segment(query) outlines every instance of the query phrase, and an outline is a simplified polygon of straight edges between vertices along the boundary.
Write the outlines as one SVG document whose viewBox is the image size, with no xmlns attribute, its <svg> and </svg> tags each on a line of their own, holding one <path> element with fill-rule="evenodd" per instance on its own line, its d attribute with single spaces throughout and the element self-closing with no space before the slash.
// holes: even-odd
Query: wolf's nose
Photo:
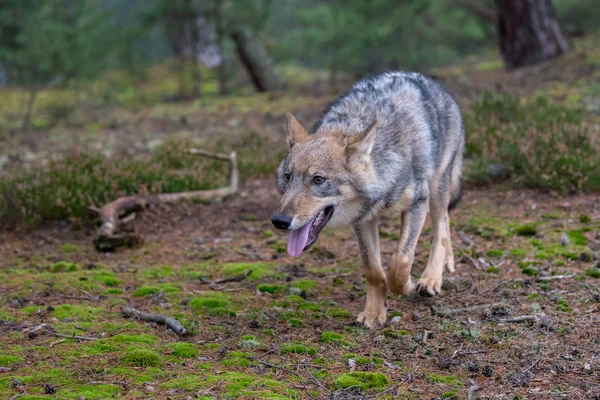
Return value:
<svg viewBox="0 0 600 400">
<path fill-rule="evenodd" d="M 287 230 L 290 226 L 292 221 L 291 217 L 285 214 L 281 213 L 277 214 L 272 217 L 272 222 L 275 227 L 276 228 L 282 230 Z"/>
</svg>

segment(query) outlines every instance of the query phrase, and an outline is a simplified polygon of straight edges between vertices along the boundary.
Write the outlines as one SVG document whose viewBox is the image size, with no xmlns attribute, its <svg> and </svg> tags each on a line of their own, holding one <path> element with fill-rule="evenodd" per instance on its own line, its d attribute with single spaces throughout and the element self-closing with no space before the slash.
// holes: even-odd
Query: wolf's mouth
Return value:
<svg viewBox="0 0 600 400">
<path fill-rule="evenodd" d="M 296 257 L 301 255 L 303 251 L 311 247 L 316 241 L 320 232 L 324 228 L 331 218 L 334 210 L 333 206 L 329 206 L 319 212 L 306 224 L 300 228 L 293 231 L 291 233 L 288 244 L 288 253 L 292 256 Z"/>
</svg>

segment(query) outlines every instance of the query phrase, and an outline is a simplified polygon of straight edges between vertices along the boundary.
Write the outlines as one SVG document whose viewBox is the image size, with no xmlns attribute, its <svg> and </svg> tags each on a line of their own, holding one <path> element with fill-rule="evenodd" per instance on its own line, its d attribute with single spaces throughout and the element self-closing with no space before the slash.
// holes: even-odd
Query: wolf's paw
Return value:
<svg viewBox="0 0 600 400">
<path fill-rule="evenodd" d="M 446 262 L 445 267 L 446 271 L 451 273 L 455 272 L 455 266 L 453 256 L 451 259 L 450 257 L 446 259 Z"/>
<path fill-rule="evenodd" d="M 416 286 L 416 290 L 419 294 L 423 296 L 430 297 L 437 295 L 441 293 L 442 280 L 441 277 L 437 278 L 438 277 L 432 277 L 422 276 Z"/>
<path fill-rule="evenodd" d="M 378 324 L 383 325 L 386 320 L 386 309 L 380 310 L 366 310 L 360 313 L 357 318 L 357 322 L 362 323 L 365 327 L 369 328 L 373 328 Z"/>
</svg>

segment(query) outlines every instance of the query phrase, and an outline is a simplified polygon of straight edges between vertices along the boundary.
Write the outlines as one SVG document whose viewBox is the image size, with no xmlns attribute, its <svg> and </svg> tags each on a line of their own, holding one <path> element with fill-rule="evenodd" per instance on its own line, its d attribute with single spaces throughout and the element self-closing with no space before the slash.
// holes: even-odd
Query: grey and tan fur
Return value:
<svg viewBox="0 0 600 400">
<path fill-rule="evenodd" d="M 366 307 L 357 320 L 369 327 L 386 321 L 386 288 L 397 294 L 409 294 L 415 287 L 410 277 L 417 241 L 429 211 L 431 217 L 433 238 L 427 265 L 415 288 L 420 294 L 432 296 L 440 293 L 444 266 L 451 272 L 455 269 L 450 237 L 449 210 L 459 199 L 464 143 L 464 133 L 459 107 L 451 95 L 438 83 L 417 73 L 389 72 L 358 81 L 347 93 L 331 104 L 309 133 L 288 113 L 288 136 L 290 152 L 277 169 L 277 185 L 282 194 L 279 215 L 290 219 L 288 230 L 299 229 L 327 207 L 334 207 L 329 225 L 352 224 L 357 235 L 367 283 Z M 401 224 L 399 240 L 390 264 L 385 272 L 382 266 L 379 245 L 378 214 L 387 207 L 401 214 Z"/>
</svg>

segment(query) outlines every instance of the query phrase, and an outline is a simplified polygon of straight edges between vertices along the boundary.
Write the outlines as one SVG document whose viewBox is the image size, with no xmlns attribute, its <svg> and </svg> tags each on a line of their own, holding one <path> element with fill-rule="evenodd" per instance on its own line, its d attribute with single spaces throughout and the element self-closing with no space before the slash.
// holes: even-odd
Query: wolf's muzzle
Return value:
<svg viewBox="0 0 600 400">
<path fill-rule="evenodd" d="M 281 213 L 274 215 L 271 220 L 276 229 L 285 230 L 289 229 L 290 226 L 292 222 L 292 218 L 289 216 L 285 214 Z"/>
</svg>

